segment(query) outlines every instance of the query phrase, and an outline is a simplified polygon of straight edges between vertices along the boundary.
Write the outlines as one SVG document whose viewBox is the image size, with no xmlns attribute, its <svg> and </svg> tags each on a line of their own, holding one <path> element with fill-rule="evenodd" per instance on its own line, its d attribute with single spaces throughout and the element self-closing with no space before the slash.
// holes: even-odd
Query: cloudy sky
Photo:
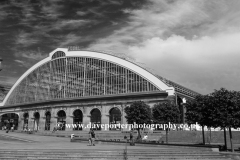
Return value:
<svg viewBox="0 0 240 160">
<path fill-rule="evenodd" d="M 118 55 L 123 55 L 127 56 L 137 63 L 148 69 L 152 72 L 182 85 L 203 94 L 207 94 L 220 87 L 224 87 L 231 90 L 240 90 L 240 0 L 128 0 L 38 0 L 1 0 L 0 5 L 0 56 L 3 60 L 3 69 L 0 73 L 0 84 L 11 85 L 28 69 L 37 62 L 48 56 L 49 52 L 59 47 L 78 46 L 83 49 L 90 49 L 111 51 Z"/>
</svg>

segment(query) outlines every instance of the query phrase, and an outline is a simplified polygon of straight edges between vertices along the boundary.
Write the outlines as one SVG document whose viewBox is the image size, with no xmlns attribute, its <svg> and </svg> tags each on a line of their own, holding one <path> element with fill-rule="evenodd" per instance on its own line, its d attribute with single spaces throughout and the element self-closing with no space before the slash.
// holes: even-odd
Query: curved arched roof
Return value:
<svg viewBox="0 0 240 160">
<path fill-rule="evenodd" d="M 57 49 L 51 52 L 48 57 L 42 60 L 33 66 L 24 73 L 17 81 L 13 86 L 6 96 L 4 100 L 0 105 L 0 106 L 4 106 L 12 93 L 17 86 L 21 83 L 24 78 L 41 66 L 51 61 L 54 56 L 55 53 L 60 51 L 61 52 L 65 52 L 64 57 L 85 57 L 98 59 L 110 62 L 128 69 L 134 72 L 142 77 L 152 84 L 159 90 L 168 92 L 169 95 L 174 95 L 174 88 L 169 86 L 160 79 L 148 71 L 137 65 L 133 63 L 122 58 L 117 57 L 113 55 L 108 54 L 94 51 L 87 51 L 73 50 L 69 50 L 66 48 L 57 48 Z"/>
</svg>

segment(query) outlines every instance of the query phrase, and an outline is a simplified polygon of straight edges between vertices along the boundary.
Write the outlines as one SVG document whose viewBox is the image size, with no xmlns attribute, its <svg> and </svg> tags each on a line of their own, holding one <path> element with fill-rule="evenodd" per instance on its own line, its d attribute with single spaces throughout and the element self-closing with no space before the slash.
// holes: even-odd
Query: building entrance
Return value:
<svg viewBox="0 0 240 160">
<path fill-rule="evenodd" d="M 109 120 L 110 126 L 109 130 L 121 130 L 121 112 L 118 108 L 114 107 L 116 108 L 112 108 L 109 112 Z"/>
<path fill-rule="evenodd" d="M 91 121 L 92 129 L 95 130 L 101 130 L 101 111 L 100 113 L 99 109 L 93 109 L 91 112 Z"/>
<path fill-rule="evenodd" d="M 34 131 L 38 131 L 39 129 L 39 124 L 40 114 L 37 112 L 35 112 L 34 115 L 34 125 L 33 129 Z"/>
<path fill-rule="evenodd" d="M 28 130 L 28 124 L 29 114 L 28 113 L 24 113 L 23 116 L 23 130 L 26 131 Z"/>
<path fill-rule="evenodd" d="M 45 126 L 45 130 L 50 130 L 51 116 L 51 114 L 48 110 L 48 113 L 47 111 L 45 115 L 46 117 Z"/>
<path fill-rule="evenodd" d="M 58 118 L 57 119 L 58 126 L 58 130 L 60 130 L 64 131 L 65 130 L 66 120 L 66 114 L 64 110 L 60 110 L 57 114 Z"/>
<path fill-rule="evenodd" d="M 82 124 L 83 115 L 81 110 L 78 109 L 74 111 L 73 114 L 74 118 L 73 116 L 73 124 L 75 124 L 75 127 L 73 127 L 73 130 L 82 130 L 82 127 L 79 125 Z"/>
<path fill-rule="evenodd" d="M 14 130 L 17 130 L 18 128 L 18 121 L 19 117 L 18 114 L 13 113 L 9 113 L 7 114 L 3 114 L 1 117 L 1 123 L 0 128 L 2 129 L 6 129 L 7 125 L 9 128 L 10 129 L 13 127 Z"/>
</svg>

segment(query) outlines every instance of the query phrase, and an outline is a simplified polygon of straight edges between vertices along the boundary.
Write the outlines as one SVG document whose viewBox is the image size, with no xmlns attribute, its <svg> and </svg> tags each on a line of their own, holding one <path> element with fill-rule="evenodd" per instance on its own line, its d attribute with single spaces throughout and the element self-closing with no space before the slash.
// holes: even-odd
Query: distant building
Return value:
<svg viewBox="0 0 240 160">
<path fill-rule="evenodd" d="M 11 124 L 15 124 L 15 129 L 51 130 L 58 124 L 62 130 L 72 130 L 72 128 L 67 128 L 64 124 L 82 124 L 86 125 L 90 123 L 95 124 L 126 124 L 124 108 L 133 102 L 141 100 L 146 102 L 151 108 L 154 104 L 168 100 L 173 100 L 180 108 L 183 122 L 184 118 L 184 110 L 183 103 L 187 100 L 192 99 L 199 94 L 176 83 L 155 75 L 134 63 L 122 58 L 102 52 L 92 51 L 82 51 L 72 48 L 68 49 L 64 48 L 58 48 L 49 54 L 49 56 L 36 64 L 24 73 L 17 81 L 8 93 L 3 101 L 0 105 L 1 125 L 3 126 L 9 120 Z M 78 127 L 73 130 L 87 130 L 90 128 L 84 128 Z M 124 128 L 117 128 L 121 130 Z"/>
</svg>

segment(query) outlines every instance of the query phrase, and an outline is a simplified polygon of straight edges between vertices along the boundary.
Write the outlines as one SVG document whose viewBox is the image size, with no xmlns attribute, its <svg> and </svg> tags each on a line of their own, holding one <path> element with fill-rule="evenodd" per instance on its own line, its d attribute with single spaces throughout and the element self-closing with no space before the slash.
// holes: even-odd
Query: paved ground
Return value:
<svg viewBox="0 0 240 160">
<path fill-rule="evenodd" d="M 2 157 L 7 156 L 18 156 L 18 153 L 20 157 L 24 155 L 20 155 L 21 152 L 29 152 L 26 150 L 35 150 L 36 154 L 41 151 L 44 152 L 49 151 L 53 151 L 59 154 L 63 152 L 70 152 L 79 153 L 79 151 L 84 153 L 90 150 L 92 151 L 94 150 L 100 152 L 104 152 L 103 154 L 106 152 L 117 150 L 122 152 L 126 145 L 97 144 L 94 146 L 88 146 L 87 142 L 79 143 L 70 142 L 70 138 L 60 137 L 48 136 L 44 136 L 31 134 L 11 132 L 7 133 L 4 131 L 0 130 L 0 150 Z M 188 147 L 168 146 L 127 146 L 128 150 L 133 152 L 137 151 L 140 153 L 133 153 L 136 154 L 141 154 L 140 156 L 145 155 L 140 151 L 148 152 L 149 156 L 154 156 L 151 154 L 160 154 L 157 156 L 162 156 L 166 158 L 166 156 L 174 156 L 173 154 L 177 154 L 178 158 L 185 155 L 183 153 L 187 156 L 197 156 L 194 158 L 201 159 L 199 156 L 203 158 L 205 153 L 208 156 L 215 156 L 219 158 L 224 159 L 224 157 L 218 153 L 207 150 L 198 151 L 197 148 Z M 6 153 L 11 151 L 14 153 Z M 214 158 L 208 158 L 213 160 Z M 25 153 L 30 154 L 31 153 Z M 95 155 L 90 155 L 93 156 Z"/>
<path fill-rule="evenodd" d="M 90 146 L 89 147 L 87 143 L 78 143 L 70 142 L 69 138 L 58 137 L 46 136 L 41 136 L 32 134 L 18 133 L 11 132 L 7 133 L 4 131 L 0 130 L 0 140 L 1 146 L 0 144 L 0 149 L 94 149 L 92 148 L 99 149 L 123 149 L 126 147 L 123 145 L 118 145 L 100 144 L 96 144 L 96 146 Z M 128 146 L 128 149 L 139 149 L 144 148 L 141 146 Z M 146 147 L 150 149 L 152 148 L 150 147 Z"/>
<path fill-rule="evenodd" d="M 125 147 L 124 145 L 120 145 L 102 144 L 98 144 L 95 146 L 88 146 L 87 142 L 81 143 L 75 142 L 77 143 L 70 142 L 70 138 L 60 137 L 48 136 L 44 136 L 31 134 L 21 133 L 11 132 L 7 133 L 4 131 L 0 130 L 0 143 L 5 145 L 0 145 L 0 149 L 23 149 L 21 148 L 28 149 L 86 149 L 93 148 L 93 147 L 97 149 L 109 149 L 107 148 L 116 149 L 124 149 Z M 143 148 L 142 146 L 128 146 L 128 149 L 134 149 Z M 169 146 L 159 146 L 157 147 L 164 148 L 169 148 Z M 150 148 L 152 147 L 148 147 L 146 148 Z M 236 148 L 236 143 L 235 146 Z"/>
</svg>

